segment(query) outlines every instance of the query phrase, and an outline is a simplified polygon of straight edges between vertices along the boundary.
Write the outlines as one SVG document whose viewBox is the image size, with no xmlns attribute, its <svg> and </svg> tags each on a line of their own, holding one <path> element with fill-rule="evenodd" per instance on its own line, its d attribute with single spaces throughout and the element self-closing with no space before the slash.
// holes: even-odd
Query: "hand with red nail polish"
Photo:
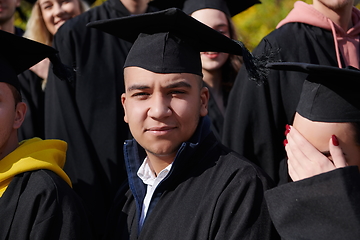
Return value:
<svg viewBox="0 0 360 240">
<path fill-rule="evenodd" d="M 289 174 L 293 181 L 297 181 L 302 179 L 311 177 L 315 175 L 333 170 L 337 168 L 346 166 L 346 162 L 342 151 L 340 147 L 339 141 L 335 135 L 331 136 L 329 143 L 329 149 L 331 157 L 331 160 L 317 149 L 300 134 L 295 128 L 291 128 L 291 130 L 287 136 L 287 141 L 286 150 L 288 157 L 288 166 Z"/>
<path fill-rule="evenodd" d="M 334 135 L 332 135 L 332 136 L 329 143 L 329 148 L 333 163 L 336 168 L 344 167 L 348 165 L 346 162 L 343 152 L 340 146 L 338 138 Z"/>
<path fill-rule="evenodd" d="M 339 143 L 337 137 L 334 135 L 332 135 L 332 142 L 334 146 L 339 146 Z"/>
</svg>

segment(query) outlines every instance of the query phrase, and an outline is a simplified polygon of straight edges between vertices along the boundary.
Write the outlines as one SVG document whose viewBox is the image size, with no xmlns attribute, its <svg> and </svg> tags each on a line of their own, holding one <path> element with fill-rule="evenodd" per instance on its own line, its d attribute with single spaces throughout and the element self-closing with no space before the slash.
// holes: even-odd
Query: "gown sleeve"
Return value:
<svg viewBox="0 0 360 240">
<path fill-rule="evenodd" d="M 281 185 L 265 192 L 266 201 L 269 209 L 270 215 L 277 230 L 283 239 L 312 239 L 316 240 L 341 239 L 360 239 L 360 176 L 358 168 L 355 165 L 350 167 L 341 168 L 309 178 L 294 182 Z"/>
</svg>

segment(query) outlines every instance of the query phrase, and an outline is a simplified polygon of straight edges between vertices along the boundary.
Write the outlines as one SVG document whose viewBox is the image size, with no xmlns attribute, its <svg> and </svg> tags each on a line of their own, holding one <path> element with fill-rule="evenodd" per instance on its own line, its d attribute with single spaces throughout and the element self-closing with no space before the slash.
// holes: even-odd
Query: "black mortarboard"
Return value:
<svg viewBox="0 0 360 240">
<path fill-rule="evenodd" d="M 0 82 L 4 82 L 13 85 L 19 92 L 20 88 L 20 84 L 17 75 L 28 69 L 42 60 L 47 57 L 51 60 L 54 65 L 54 70 L 60 78 L 68 80 L 67 75 L 65 78 L 66 73 L 57 71 L 69 71 L 62 68 L 64 67 L 59 60 L 56 55 L 57 51 L 51 47 L 28 39 L 0 30 L 0 45 L 3 46 L 0 52 Z"/>
<path fill-rule="evenodd" d="M 256 0 L 185 0 L 183 8 L 182 8 L 184 12 L 190 15 L 195 11 L 208 8 L 220 10 L 226 14 L 231 17 L 236 15 L 241 12 L 254 5 L 255 4 L 260 3 L 260 1 Z"/>
<path fill-rule="evenodd" d="M 327 122 L 360 122 L 360 95 L 359 91 L 360 81 L 360 70 L 352 67 L 344 68 L 343 69 L 335 67 L 303 63 L 284 62 L 280 63 L 271 63 L 267 65 L 267 67 L 278 70 L 293 71 L 308 73 L 306 80 L 304 82 L 299 102 L 296 111 L 302 116 L 312 121 Z"/>
<path fill-rule="evenodd" d="M 200 52 L 212 51 L 217 52 L 224 52 L 243 56 L 245 65 L 248 71 L 252 71 L 256 68 L 252 60 L 252 56 L 243 44 L 240 42 L 229 38 L 189 16 L 180 10 L 175 8 L 165 10 L 115 19 L 103 20 L 90 23 L 86 26 L 95 28 L 123 39 L 134 43 L 127 57 L 124 67 L 135 66 L 143 68 L 156 73 L 192 73 L 202 76 L 202 72 L 200 56 Z"/>
</svg>

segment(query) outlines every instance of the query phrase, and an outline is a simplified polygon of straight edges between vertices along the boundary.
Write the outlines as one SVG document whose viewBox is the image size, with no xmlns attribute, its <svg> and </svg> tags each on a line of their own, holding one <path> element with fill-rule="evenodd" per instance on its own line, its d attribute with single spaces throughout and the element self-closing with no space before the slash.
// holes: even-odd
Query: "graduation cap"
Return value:
<svg viewBox="0 0 360 240">
<path fill-rule="evenodd" d="M 182 9 L 184 4 L 184 0 L 150 0 L 150 3 L 149 1 L 148 5 L 153 6 L 159 9 L 160 10 L 164 10 L 170 8 L 177 8 Z"/>
<path fill-rule="evenodd" d="M 256 0 L 185 0 L 183 8 L 182 8 L 184 12 L 190 15 L 194 12 L 198 10 L 210 8 L 211 9 L 215 9 L 219 10 L 223 12 L 227 15 L 231 17 L 232 17 L 245 10 L 254 5 L 254 4 L 261 3 L 260 1 Z"/>
<path fill-rule="evenodd" d="M 182 11 L 176 8 L 171 8 L 166 10 L 114 19 L 96 21 L 87 24 L 87 27 L 95 28 L 133 43 L 133 45 L 127 57 L 124 67 L 135 66 L 143 68 L 156 73 L 192 73 L 202 76 L 202 70 L 200 56 L 200 52 L 214 51 L 215 52 L 223 52 L 243 56 L 245 66 L 249 72 L 256 72 L 256 67 L 253 61 L 253 57 L 241 42 L 231 39 L 191 17 Z"/>
<path fill-rule="evenodd" d="M 0 30 L 0 45 L 4 47 L 0 50 L 0 82 L 4 82 L 13 85 L 20 93 L 20 84 L 17 75 L 28 69 L 39 62 L 45 58 L 49 57 L 49 58 L 53 64 L 53 69 L 55 74 L 62 79 L 70 80 L 71 76 L 68 71 L 69 71 L 60 61 L 56 55 L 57 51 L 51 47 L 25 38 Z"/>
<path fill-rule="evenodd" d="M 304 82 L 299 102 L 296 111 L 302 116 L 312 121 L 327 122 L 360 122 L 360 96 L 359 92 L 360 80 L 360 70 L 352 67 L 345 68 L 341 68 L 311 64 L 288 62 L 283 62 L 279 63 L 271 63 L 267 65 L 267 67 L 278 70 L 303 72 L 309 74 Z"/>
</svg>

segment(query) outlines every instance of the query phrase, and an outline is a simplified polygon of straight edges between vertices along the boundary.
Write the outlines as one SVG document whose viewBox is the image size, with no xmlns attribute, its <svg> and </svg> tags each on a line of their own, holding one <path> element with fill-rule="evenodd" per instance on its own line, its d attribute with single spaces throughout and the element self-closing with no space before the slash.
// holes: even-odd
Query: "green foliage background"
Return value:
<svg viewBox="0 0 360 240">
<path fill-rule="evenodd" d="M 262 38 L 275 29 L 276 25 L 288 14 L 297 0 L 259 0 L 263 3 L 255 5 L 247 10 L 233 17 L 233 20 L 237 29 L 238 34 L 240 40 L 244 42 L 247 47 L 251 50 L 259 43 Z M 22 1 L 21 6 L 21 10 L 27 18 L 31 14 L 31 5 L 23 0 Z M 26 28 L 26 19 L 25 21 L 20 18 L 18 13 L 16 16 L 15 25 L 20 27 L 24 29 Z M 106 0 L 96 0 L 93 6 L 99 5 Z M 311 4 L 313 0 L 302 0 L 305 2 Z"/>
<path fill-rule="evenodd" d="M 244 42 L 247 47 L 252 50 L 259 43 L 261 39 L 275 29 L 277 24 L 290 12 L 294 4 L 298 0 L 259 0 L 263 3 L 258 4 L 235 16 L 233 18 L 240 40 Z M 313 0 L 302 0 L 305 2 L 311 4 Z"/>
</svg>

